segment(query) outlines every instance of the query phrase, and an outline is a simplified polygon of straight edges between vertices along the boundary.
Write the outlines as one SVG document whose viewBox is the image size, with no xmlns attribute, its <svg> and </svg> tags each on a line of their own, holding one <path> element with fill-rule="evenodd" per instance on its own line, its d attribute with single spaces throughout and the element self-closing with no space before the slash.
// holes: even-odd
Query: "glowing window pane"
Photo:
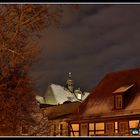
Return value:
<svg viewBox="0 0 140 140">
<path fill-rule="evenodd" d="M 104 134 L 104 131 L 96 131 L 96 134 Z"/>
<path fill-rule="evenodd" d="M 78 99 L 82 99 L 82 95 L 80 94 L 78 94 L 77 97 Z"/>
<path fill-rule="evenodd" d="M 94 132 L 89 132 L 89 136 L 94 136 Z"/>
<path fill-rule="evenodd" d="M 89 123 L 89 130 L 94 130 L 94 123 Z"/>
<path fill-rule="evenodd" d="M 119 123 L 115 122 L 115 129 L 118 129 L 118 124 Z"/>
<path fill-rule="evenodd" d="M 70 132 L 70 136 L 79 136 L 79 132 Z"/>
<path fill-rule="evenodd" d="M 118 130 L 115 130 L 115 133 L 118 133 Z"/>
<path fill-rule="evenodd" d="M 73 132 L 70 132 L 70 136 L 73 136 Z"/>
<path fill-rule="evenodd" d="M 87 123 L 83 123 L 82 125 L 81 123 L 81 136 L 87 136 L 88 134 L 88 124 Z"/>
<path fill-rule="evenodd" d="M 131 120 L 133 121 L 129 121 L 129 124 L 130 128 L 137 128 L 139 123 L 139 120 Z"/>
<path fill-rule="evenodd" d="M 104 130 L 104 123 L 96 123 L 96 130 Z"/>
<path fill-rule="evenodd" d="M 72 124 L 72 127 L 73 131 L 79 131 L 79 124 Z"/>
<path fill-rule="evenodd" d="M 79 136 L 79 132 L 74 132 L 74 136 Z"/>
</svg>

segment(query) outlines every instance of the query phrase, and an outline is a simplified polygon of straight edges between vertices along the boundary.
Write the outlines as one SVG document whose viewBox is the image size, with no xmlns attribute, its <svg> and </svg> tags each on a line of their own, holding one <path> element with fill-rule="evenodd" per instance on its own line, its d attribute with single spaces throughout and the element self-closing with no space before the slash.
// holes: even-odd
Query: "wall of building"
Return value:
<svg viewBox="0 0 140 140">
<path fill-rule="evenodd" d="M 49 119 L 56 118 L 60 116 L 66 115 L 76 111 L 81 103 L 79 102 L 74 102 L 70 103 L 66 103 L 61 105 L 46 107 L 45 107 L 40 110 L 43 110 L 45 114 L 47 114 Z"/>
<path fill-rule="evenodd" d="M 68 123 L 63 120 L 50 120 L 48 126 L 49 126 L 48 129 L 48 133 L 49 131 L 48 136 L 68 136 L 69 135 L 68 130 Z"/>
<path fill-rule="evenodd" d="M 95 122 L 97 121 L 88 120 L 84 122 L 79 121 L 75 122 L 71 122 L 71 124 L 70 124 L 72 129 L 70 131 L 70 135 L 73 136 L 91 136 L 106 135 L 110 136 L 111 135 L 118 135 L 123 136 L 123 135 L 125 136 L 132 135 L 131 133 L 131 129 L 134 128 L 140 128 L 139 124 L 140 122 L 140 120 L 138 119 L 132 118 L 134 119 L 129 119 L 128 121 L 127 117 L 125 120 L 118 120 L 106 121 L 108 120 L 101 121 Z"/>
</svg>

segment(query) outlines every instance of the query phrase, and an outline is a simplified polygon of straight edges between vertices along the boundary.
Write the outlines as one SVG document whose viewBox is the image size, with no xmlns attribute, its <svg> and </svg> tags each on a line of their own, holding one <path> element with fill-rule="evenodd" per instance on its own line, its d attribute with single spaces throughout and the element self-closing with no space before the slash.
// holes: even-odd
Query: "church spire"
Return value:
<svg viewBox="0 0 140 140">
<path fill-rule="evenodd" d="M 70 92 L 74 92 L 74 83 L 72 79 L 71 80 L 72 76 L 72 73 L 70 71 L 68 74 L 68 78 L 66 83 L 67 87 L 68 88 Z"/>
<path fill-rule="evenodd" d="M 69 74 L 69 78 L 71 78 L 72 73 L 70 71 Z"/>
</svg>

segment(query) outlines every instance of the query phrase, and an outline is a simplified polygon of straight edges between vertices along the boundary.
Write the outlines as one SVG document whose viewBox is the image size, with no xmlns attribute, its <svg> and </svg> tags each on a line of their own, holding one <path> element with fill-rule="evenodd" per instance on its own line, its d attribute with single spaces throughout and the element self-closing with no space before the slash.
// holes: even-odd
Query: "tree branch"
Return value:
<svg viewBox="0 0 140 140">
<path fill-rule="evenodd" d="M 26 59 L 22 56 L 21 55 L 21 54 L 11 49 L 3 47 L 4 48 L 0 48 L 2 50 L 6 50 L 10 52 L 19 56 L 23 59 Z"/>
</svg>

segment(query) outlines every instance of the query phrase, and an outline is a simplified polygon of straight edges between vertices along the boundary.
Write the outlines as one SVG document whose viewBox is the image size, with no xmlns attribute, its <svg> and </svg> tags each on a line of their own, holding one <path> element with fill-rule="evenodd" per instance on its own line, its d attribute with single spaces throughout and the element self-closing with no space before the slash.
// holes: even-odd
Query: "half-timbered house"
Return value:
<svg viewBox="0 0 140 140">
<path fill-rule="evenodd" d="M 79 107 L 77 111 L 69 116 L 65 116 L 68 127 L 67 126 L 69 136 L 90 136 L 119 135 L 123 135 L 128 136 L 133 134 L 131 132 L 132 128 L 138 128 L 139 130 L 140 124 L 140 69 L 129 69 L 131 70 L 126 70 L 110 73 L 105 76 L 93 91 Z"/>
</svg>

